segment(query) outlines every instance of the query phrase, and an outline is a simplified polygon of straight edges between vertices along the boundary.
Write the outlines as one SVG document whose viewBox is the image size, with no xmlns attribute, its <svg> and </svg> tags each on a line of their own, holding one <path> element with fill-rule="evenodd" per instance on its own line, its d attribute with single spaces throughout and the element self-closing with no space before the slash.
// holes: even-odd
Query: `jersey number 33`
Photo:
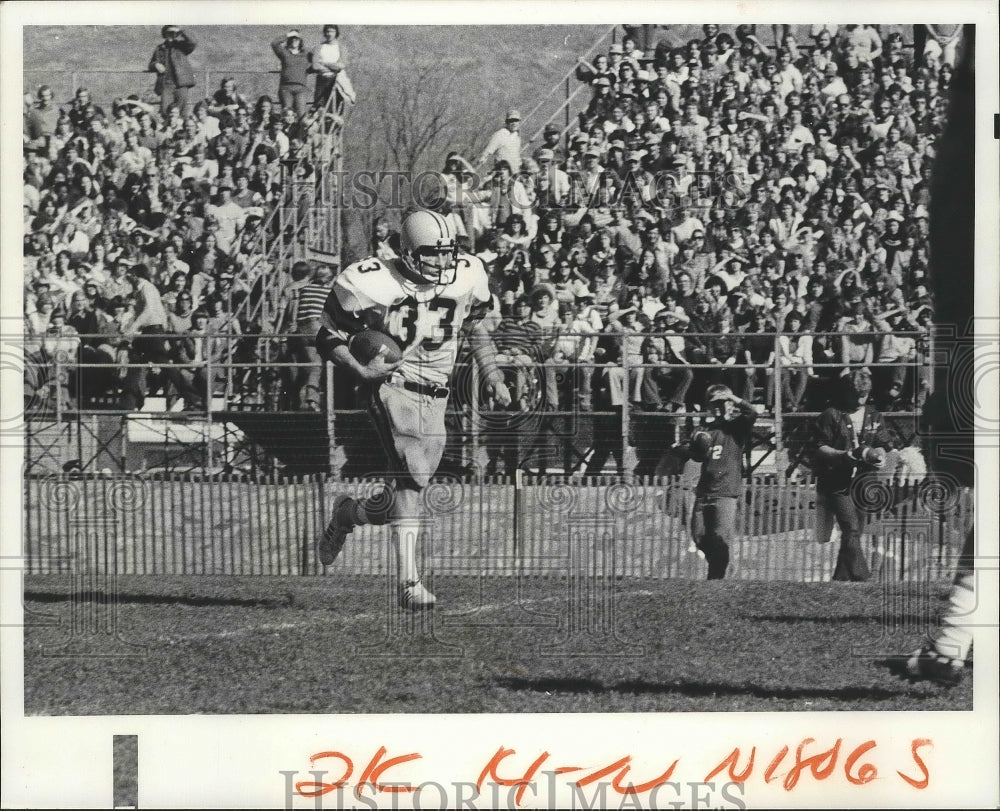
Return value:
<svg viewBox="0 0 1000 811">
<path fill-rule="evenodd" d="M 421 304 L 411 296 L 390 306 L 385 318 L 386 332 L 396 339 L 404 350 L 410 347 L 417 339 L 422 339 L 422 348 L 429 351 L 435 351 L 441 348 L 454 337 L 457 328 L 455 316 L 458 304 L 455 300 L 443 297 L 435 297 L 425 304 Z"/>
</svg>

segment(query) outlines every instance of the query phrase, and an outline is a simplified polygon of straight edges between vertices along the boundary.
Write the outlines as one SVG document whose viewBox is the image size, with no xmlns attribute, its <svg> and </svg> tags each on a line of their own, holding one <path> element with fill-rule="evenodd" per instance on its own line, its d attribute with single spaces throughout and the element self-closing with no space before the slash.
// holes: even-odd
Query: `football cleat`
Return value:
<svg viewBox="0 0 1000 811">
<path fill-rule="evenodd" d="M 334 500 L 332 507 L 332 517 L 317 545 L 317 552 L 320 562 L 325 566 L 331 565 L 336 559 L 343 547 L 347 537 L 353 530 L 355 525 L 348 517 L 354 509 L 355 500 L 349 496 L 341 495 Z"/>
<path fill-rule="evenodd" d="M 963 660 L 943 655 L 928 644 L 923 646 L 911 653 L 906 662 L 905 668 L 906 674 L 911 680 L 923 680 L 930 681 L 950 687 L 959 684 L 964 676 L 965 664 Z"/>
<path fill-rule="evenodd" d="M 424 587 L 418 579 L 417 581 L 408 581 L 399 585 L 398 594 L 398 601 L 400 608 L 412 611 L 419 611 L 433 608 L 436 601 L 435 596 Z"/>
</svg>

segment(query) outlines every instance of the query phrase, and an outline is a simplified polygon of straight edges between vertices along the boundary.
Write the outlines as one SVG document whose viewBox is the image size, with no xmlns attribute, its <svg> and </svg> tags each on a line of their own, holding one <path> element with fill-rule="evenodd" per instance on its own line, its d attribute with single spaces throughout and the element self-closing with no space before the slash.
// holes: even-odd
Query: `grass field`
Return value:
<svg viewBox="0 0 1000 811">
<path fill-rule="evenodd" d="M 25 582 L 25 714 L 537 712 L 915 710 L 972 709 L 972 678 L 953 690 L 906 682 L 891 674 L 885 656 L 912 648 L 943 605 L 939 587 L 926 594 L 913 585 L 659 581 L 624 579 L 611 582 L 548 580 L 441 578 L 432 584 L 440 604 L 431 614 L 401 616 L 392 606 L 386 579 L 360 577 L 122 577 L 114 587 L 74 597 L 69 577 L 31 576 Z M 119 641 L 104 633 L 70 637 L 69 628 L 106 627 L 114 616 Z M 117 594 L 116 611 L 108 612 L 106 594 Z"/>
</svg>

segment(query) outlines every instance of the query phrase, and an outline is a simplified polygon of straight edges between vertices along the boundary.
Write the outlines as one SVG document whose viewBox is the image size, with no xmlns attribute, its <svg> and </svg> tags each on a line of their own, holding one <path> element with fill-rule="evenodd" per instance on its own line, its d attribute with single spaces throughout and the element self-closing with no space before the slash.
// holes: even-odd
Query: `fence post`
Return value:
<svg viewBox="0 0 1000 811">
<path fill-rule="evenodd" d="M 57 427 L 61 442 L 63 407 L 62 399 L 61 372 L 59 358 L 59 353 L 58 351 L 53 354 L 53 382 L 52 393 L 54 398 Z"/>
<path fill-rule="evenodd" d="M 328 464 L 330 473 L 339 479 L 340 472 L 336 467 L 335 413 L 334 408 L 334 367 L 332 362 L 324 361 L 326 400 L 326 424 L 328 436 Z"/>
<path fill-rule="evenodd" d="M 786 466 L 780 459 L 783 449 L 783 411 L 782 407 L 783 383 L 781 375 L 780 332 L 776 330 L 774 338 L 774 412 L 775 440 L 775 459 L 776 465 L 779 470 L 779 477 L 783 480 Z"/>
<path fill-rule="evenodd" d="M 474 464 L 479 457 L 480 435 L 480 404 L 479 395 L 480 387 L 478 363 L 470 359 L 471 367 L 471 423 L 470 428 L 471 442 L 470 461 Z M 481 478 L 477 471 L 477 479 Z"/>
<path fill-rule="evenodd" d="M 214 394 L 214 373 L 212 367 L 212 351 L 214 348 L 210 343 L 214 341 L 214 337 L 207 339 L 206 343 L 210 345 L 206 357 L 207 395 L 205 399 L 206 417 L 206 427 L 205 431 L 206 447 L 206 463 L 207 469 L 211 470 L 214 465 L 212 442 L 212 401 Z"/>
<path fill-rule="evenodd" d="M 625 460 L 629 445 L 628 441 L 630 432 L 631 382 L 631 370 L 627 348 L 627 338 L 632 337 L 632 333 L 623 334 L 621 355 L 623 360 L 624 380 L 624 393 L 622 407 L 622 468 L 625 472 Z"/>
</svg>

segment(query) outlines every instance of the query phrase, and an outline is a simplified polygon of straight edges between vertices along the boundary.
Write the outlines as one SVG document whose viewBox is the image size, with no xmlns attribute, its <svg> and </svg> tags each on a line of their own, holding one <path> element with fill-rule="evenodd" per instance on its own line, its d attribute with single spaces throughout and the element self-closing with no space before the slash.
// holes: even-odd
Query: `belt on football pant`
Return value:
<svg viewBox="0 0 1000 811">
<path fill-rule="evenodd" d="M 440 386 L 422 383 L 390 377 L 386 381 L 401 385 L 404 389 L 435 398 L 445 398 L 449 396 L 451 390 L 446 386 Z"/>
</svg>

